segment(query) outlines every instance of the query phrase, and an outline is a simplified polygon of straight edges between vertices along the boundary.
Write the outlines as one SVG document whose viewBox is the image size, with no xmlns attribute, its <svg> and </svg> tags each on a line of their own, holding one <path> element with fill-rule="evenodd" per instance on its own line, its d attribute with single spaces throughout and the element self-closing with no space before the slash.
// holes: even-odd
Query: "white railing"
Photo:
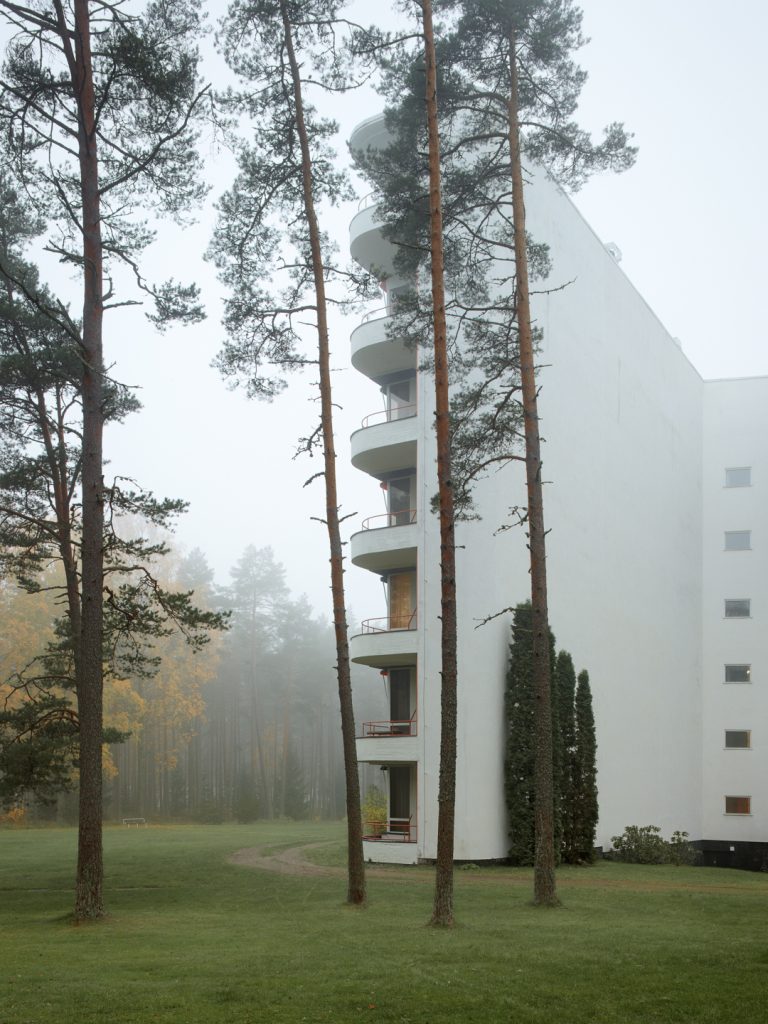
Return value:
<svg viewBox="0 0 768 1024">
<path fill-rule="evenodd" d="M 359 213 L 372 206 L 376 205 L 377 200 L 375 191 L 371 191 L 365 195 L 359 200 L 357 209 Z"/>
<path fill-rule="evenodd" d="M 363 428 L 382 422 L 390 422 L 414 417 L 417 413 L 417 407 L 415 403 L 409 403 L 377 411 L 369 414 L 363 419 L 361 424 Z"/>
<path fill-rule="evenodd" d="M 387 306 L 382 306 L 370 311 L 363 316 L 361 320 L 361 324 L 364 324 L 373 320 L 386 318 L 389 314 Z"/>
<path fill-rule="evenodd" d="M 362 523 L 362 530 L 364 531 L 412 524 L 416 522 L 416 509 L 408 509 L 397 512 L 390 512 L 372 516 L 365 519 Z"/>
</svg>

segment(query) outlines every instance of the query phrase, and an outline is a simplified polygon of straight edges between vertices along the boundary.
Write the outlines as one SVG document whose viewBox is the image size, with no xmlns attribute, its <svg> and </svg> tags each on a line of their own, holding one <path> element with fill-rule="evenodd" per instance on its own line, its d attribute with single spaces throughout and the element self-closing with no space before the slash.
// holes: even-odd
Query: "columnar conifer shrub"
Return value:
<svg viewBox="0 0 768 1024">
<path fill-rule="evenodd" d="M 550 630 L 550 647 L 552 674 L 553 763 L 554 767 L 554 822 L 557 858 L 567 863 L 590 862 L 593 858 L 594 837 L 597 820 L 597 796 L 595 763 L 596 745 L 587 672 L 580 673 L 577 687 L 572 658 L 565 650 L 555 655 L 555 640 Z M 529 865 L 534 863 L 535 835 L 534 803 L 535 793 L 535 698 L 532 649 L 532 611 L 530 602 L 525 602 L 514 609 L 506 701 L 507 747 L 505 763 L 505 781 L 510 837 L 509 857 L 513 864 Z"/>
<path fill-rule="evenodd" d="M 589 861 L 594 860 L 594 841 L 598 815 L 595 727 L 589 676 L 585 670 L 579 673 L 575 699 L 575 740 L 572 767 L 570 804 L 573 826 L 570 836 L 572 846 L 565 851 L 565 859 L 570 862 Z"/>
</svg>

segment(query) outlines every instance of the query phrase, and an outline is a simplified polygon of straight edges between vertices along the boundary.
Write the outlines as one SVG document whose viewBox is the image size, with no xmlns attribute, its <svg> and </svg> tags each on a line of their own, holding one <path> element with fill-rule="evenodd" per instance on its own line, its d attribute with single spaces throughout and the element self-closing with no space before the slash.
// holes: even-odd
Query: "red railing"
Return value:
<svg viewBox="0 0 768 1024">
<path fill-rule="evenodd" d="M 362 523 L 362 530 L 373 530 L 395 526 L 399 526 L 412 524 L 416 522 L 416 509 L 407 509 L 398 512 L 386 513 L 366 518 Z M 377 522 L 380 520 L 385 520 L 385 522 Z M 370 525 L 375 522 L 375 525 Z"/>
<path fill-rule="evenodd" d="M 417 627 L 417 613 L 415 609 L 410 615 L 406 614 L 402 614 L 372 618 L 363 620 L 361 624 L 362 633 L 366 634 L 405 630 L 415 630 Z"/>
<path fill-rule="evenodd" d="M 409 720 L 397 720 L 366 722 L 362 723 L 362 738 L 374 738 L 404 736 L 416 736 L 416 723 L 415 719 L 416 711 Z"/>
<path fill-rule="evenodd" d="M 411 823 L 410 819 L 398 818 L 391 818 L 382 820 L 369 820 L 365 822 L 366 830 L 363 839 L 370 841 L 416 843 L 416 826 Z"/>
<path fill-rule="evenodd" d="M 377 411 L 367 415 L 362 421 L 362 427 L 365 428 L 379 422 L 390 422 L 413 417 L 417 415 L 417 410 L 415 402 Z"/>
</svg>

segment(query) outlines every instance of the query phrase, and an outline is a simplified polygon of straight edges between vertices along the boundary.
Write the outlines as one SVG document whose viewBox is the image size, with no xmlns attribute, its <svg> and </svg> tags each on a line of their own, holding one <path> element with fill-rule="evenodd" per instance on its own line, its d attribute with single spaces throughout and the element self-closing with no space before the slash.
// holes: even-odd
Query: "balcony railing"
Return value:
<svg viewBox="0 0 768 1024">
<path fill-rule="evenodd" d="M 366 518 L 362 523 L 362 530 L 376 530 L 395 526 L 410 525 L 417 521 L 415 509 L 407 509 L 396 512 L 384 513 Z"/>
<path fill-rule="evenodd" d="M 382 307 L 378 307 L 370 311 L 363 316 L 361 320 L 361 325 L 374 320 L 386 318 L 389 314 L 388 307 L 383 305 Z"/>
<path fill-rule="evenodd" d="M 402 818 L 390 818 L 381 820 L 369 820 L 365 822 L 365 832 L 363 839 L 369 841 L 416 843 L 416 826 L 412 824 L 410 819 Z"/>
<path fill-rule="evenodd" d="M 377 194 L 374 190 L 365 195 L 359 200 L 357 210 L 360 212 L 376 204 L 377 202 Z"/>
<path fill-rule="evenodd" d="M 366 722 L 362 724 L 362 738 L 387 738 L 405 736 L 416 736 L 416 711 L 409 720 L 397 720 Z"/>
<path fill-rule="evenodd" d="M 367 619 L 362 621 L 361 628 L 363 634 L 376 634 L 394 631 L 413 630 L 417 629 L 417 613 L 415 609 L 411 614 L 405 613 Z"/>
<path fill-rule="evenodd" d="M 415 403 L 410 403 L 391 407 L 368 414 L 362 421 L 362 427 L 365 428 L 375 423 L 386 422 L 390 422 L 402 419 L 413 418 L 417 413 L 417 407 Z"/>
</svg>

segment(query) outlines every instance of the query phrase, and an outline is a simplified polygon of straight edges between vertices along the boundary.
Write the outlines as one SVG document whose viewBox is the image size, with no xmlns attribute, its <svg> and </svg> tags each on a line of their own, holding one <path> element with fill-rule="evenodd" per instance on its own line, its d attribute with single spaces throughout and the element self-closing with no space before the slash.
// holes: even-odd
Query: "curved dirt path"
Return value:
<svg viewBox="0 0 768 1024">
<path fill-rule="evenodd" d="M 271 871 L 282 874 L 306 877 L 321 876 L 338 876 L 346 873 L 344 868 L 319 865 L 307 860 L 304 854 L 306 850 L 332 845 L 333 841 L 324 841 L 292 847 L 269 854 L 264 852 L 264 847 L 245 848 L 235 852 L 227 858 L 227 862 L 241 866 Z"/>
<path fill-rule="evenodd" d="M 227 858 L 227 862 L 239 866 L 270 871 L 281 874 L 303 877 L 340 877 L 346 875 L 346 868 L 316 864 L 306 858 L 304 851 L 334 845 L 334 841 L 324 841 L 290 847 L 270 854 L 262 847 L 251 847 L 236 851 Z M 708 884 L 676 883 L 664 880 L 639 879 L 635 881 L 627 879 L 559 877 L 557 883 L 560 888 L 599 888 L 641 892 L 735 893 L 739 891 L 755 894 L 756 890 L 752 885 L 740 885 L 738 879 L 729 884 Z M 465 871 L 458 869 L 456 878 L 474 884 L 503 884 L 507 886 L 531 886 L 532 876 L 511 873 L 500 869 L 491 873 L 483 871 Z M 405 877 L 412 881 L 433 882 L 433 871 L 406 866 L 366 864 L 366 877 L 398 879 Z"/>
</svg>

